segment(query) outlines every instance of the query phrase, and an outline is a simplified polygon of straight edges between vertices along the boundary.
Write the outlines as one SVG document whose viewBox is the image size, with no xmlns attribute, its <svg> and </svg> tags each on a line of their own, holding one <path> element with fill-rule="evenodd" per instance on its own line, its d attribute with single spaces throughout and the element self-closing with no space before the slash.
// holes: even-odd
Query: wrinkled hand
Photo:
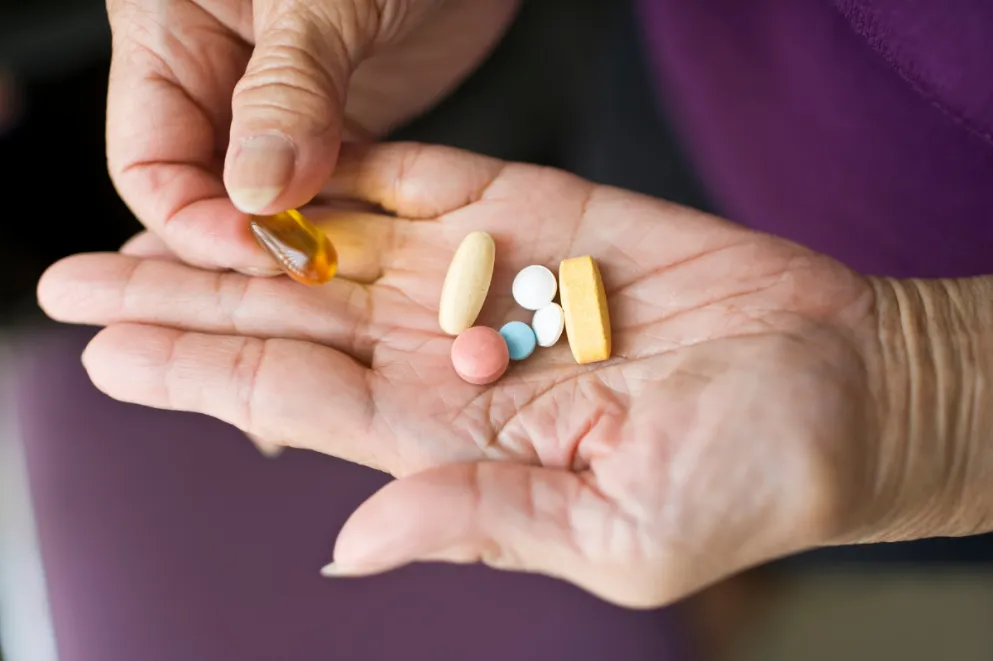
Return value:
<svg viewBox="0 0 993 661">
<path fill-rule="evenodd" d="M 346 150 L 329 189 L 335 196 L 375 204 L 396 215 L 313 210 L 341 253 L 341 277 L 317 289 L 280 279 L 199 270 L 176 261 L 150 234 L 135 240 L 120 254 L 77 255 L 51 267 L 39 286 L 40 303 L 52 317 L 69 322 L 106 325 L 85 351 L 84 362 L 95 385 L 114 398 L 155 407 L 208 413 L 262 438 L 343 457 L 402 476 L 366 502 L 343 528 L 334 554 L 338 573 L 375 573 L 416 560 L 477 561 L 565 578 L 614 602 L 639 607 L 662 605 L 742 568 L 789 553 L 871 530 L 872 505 L 882 489 L 877 400 L 870 377 L 876 328 L 871 287 L 841 265 L 792 244 L 683 208 L 587 182 L 555 170 L 496 161 L 440 147 L 388 145 Z M 537 352 L 489 388 L 469 385 L 456 376 L 449 362 L 450 339 L 437 328 L 438 299 L 449 260 L 462 237 L 478 228 L 492 233 L 497 244 L 497 268 L 481 324 L 528 318 L 509 297 L 511 278 L 522 267 L 589 253 L 600 262 L 611 305 L 615 358 L 592 366 L 575 365 L 565 342 Z"/>
<path fill-rule="evenodd" d="M 107 149 L 110 174 L 121 196 L 142 223 L 162 238 L 184 261 L 195 265 L 261 272 L 274 267 L 248 234 L 245 213 L 272 213 L 308 203 L 331 175 L 342 137 L 376 135 L 428 108 L 481 61 L 513 17 L 518 0 L 107 0 L 113 43 L 107 118 Z"/>
</svg>

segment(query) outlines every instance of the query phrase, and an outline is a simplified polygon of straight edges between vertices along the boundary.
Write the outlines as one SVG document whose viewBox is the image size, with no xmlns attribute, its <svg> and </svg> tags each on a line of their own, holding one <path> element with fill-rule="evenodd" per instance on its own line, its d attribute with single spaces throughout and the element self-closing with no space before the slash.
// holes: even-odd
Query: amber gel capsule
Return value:
<svg viewBox="0 0 993 661">
<path fill-rule="evenodd" d="M 269 216 L 253 216 L 251 220 L 251 229 L 258 243 L 280 266 L 294 280 L 307 285 L 320 285 L 333 278 L 337 270 L 337 253 L 327 236 L 316 226 L 296 210 L 289 210 Z"/>
</svg>

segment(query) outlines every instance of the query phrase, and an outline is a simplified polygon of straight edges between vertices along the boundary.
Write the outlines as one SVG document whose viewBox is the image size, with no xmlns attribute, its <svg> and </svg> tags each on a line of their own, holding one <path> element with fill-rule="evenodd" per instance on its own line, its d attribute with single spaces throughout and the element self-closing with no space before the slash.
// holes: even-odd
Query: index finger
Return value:
<svg viewBox="0 0 993 661">
<path fill-rule="evenodd" d="M 83 363 L 95 387 L 118 401 L 156 408 L 197 413 L 220 419 L 251 435 L 290 446 L 314 450 L 381 470 L 397 470 L 395 438 L 372 428 L 374 411 L 368 370 L 348 356 L 325 346 L 295 340 L 269 339 L 197 333 L 140 324 L 115 324 L 100 331 L 90 342 L 83 354 Z"/>
<path fill-rule="evenodd" d="M 252 239 L 247 216 L 236 209 L 229 199 L 221 177 L 229 123 L 231 94 L 250 53 L 247 45 L 238 35 L 192 3 L 169 3 L 147 12 L 133 3 L 115 3 L 108 9 L 115 38 L 108 93 L 107 130 L 108 169 L 119 194 L 140 221 L 159 236 L 184 261 L 206 268 L 272 268 L 272 263 Z"/>
</svg>

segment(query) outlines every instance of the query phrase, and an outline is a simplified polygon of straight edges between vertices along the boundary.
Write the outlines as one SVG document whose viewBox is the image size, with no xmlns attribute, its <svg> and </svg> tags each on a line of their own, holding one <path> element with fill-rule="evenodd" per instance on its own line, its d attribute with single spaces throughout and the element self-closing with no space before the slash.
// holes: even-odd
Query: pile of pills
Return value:
<svg viewBox="0 0 993 661">
<path fill-rule="evenodd" d="M 604 288 L 596 262 L 589 256 L 566 259 L 560 263 L 558 280 L 550 269 L 541 265 L 531 265 L 521 270 L 514 279 L 511 292 L 517 304 L 533 313 L 530 324 L 519 321 L 510 321 L 498 330 L 474 325 L 489 292 L 496 255 L 494 240 L 486 232 L 473 232 L 462 241 L 450 264 L 443 287 L 439 309 L 439 323 L 443 331 L 456 337 L 451 350 L 452 364 L 457 374 L 465 381 L 478 385 L 492 384 L 505 373 L 511 361 L 521 361 L 533 354 L 537 347 L 553 347 L 566 333 L 574 359 L 581 364 L 606 360 L 611 354 L 611 330 Z M 557 294 L 561 303 L 554 302 Z"/>
</svg>

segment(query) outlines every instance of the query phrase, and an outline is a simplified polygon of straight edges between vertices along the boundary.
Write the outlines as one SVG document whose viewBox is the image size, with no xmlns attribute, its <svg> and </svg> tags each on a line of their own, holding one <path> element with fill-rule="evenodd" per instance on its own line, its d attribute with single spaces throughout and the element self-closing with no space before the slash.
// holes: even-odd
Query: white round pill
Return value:
<svg viewBox="0 0 993 661">
<path fill-rule="evenodd" d="M 559 341 L 564 329 L 564 312 L 560 305 L 553 302 L 536 311 L 532 320 L 532 328 L 535 333 L 538 345 L 542 347 L 551 347 Z"/>
<path fill-rule="evenodd" d="M 557 283 L 555 275 L 547 268 L 541 265 L 531 265 L 521 270 L 514 279 L 512 287 L 512 295 L 516 302 L 522 307 L 529 310 L 538 310 L 546 306 L 553 301 L 557 291 Z"/>
</svg>

